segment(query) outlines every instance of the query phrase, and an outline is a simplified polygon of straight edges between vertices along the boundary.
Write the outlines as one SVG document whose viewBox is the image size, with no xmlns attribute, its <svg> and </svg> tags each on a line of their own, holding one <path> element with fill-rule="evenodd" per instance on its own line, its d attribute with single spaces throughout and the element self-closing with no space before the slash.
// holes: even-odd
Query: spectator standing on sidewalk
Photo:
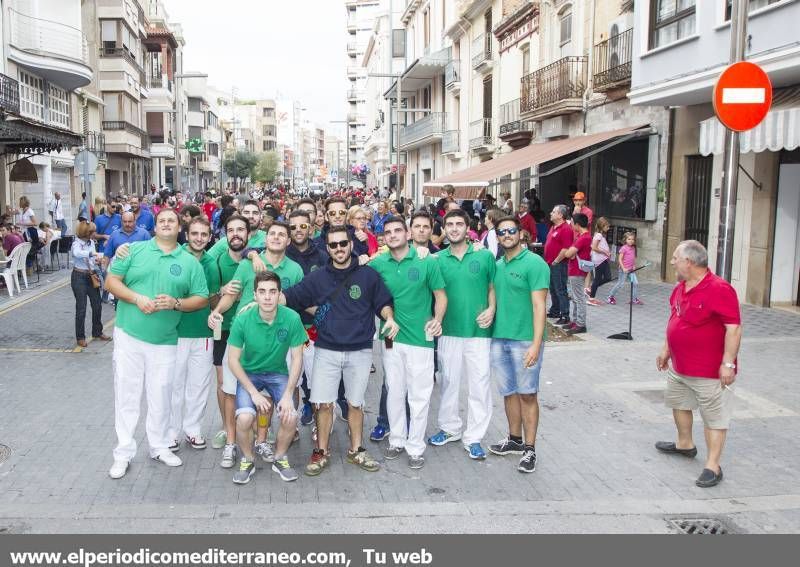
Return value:
<svg viewBox="0 0 800 567">
<path fill-rule="evenodd" d="M 61 232 L 61 237 L 66 236 L 67 232 L 67 227 L 64 215 L 63 203 L 59 192 L 55 192 L 53 198 L 48 205 L 48 211 L 54 224 L 56 225 Z"/>
<path fill-rule="evenodd" d="M 623 237 L 624 244 L 620 249 L 618 256 L 618 278 L 617 282 L 612 288 L 606 301 L 610 304 L 615 305 L 616 303 L 615 293 L 624 285 L 626 278 L 630 281 L 632 288 L 632 302 L 635 306 L 644 304 L 640 299 L 638 293 L 638 279 L 636 275 L 633 271 L 635 269 L 636 255 L 636 235 L 632 232 L 626 232 Z"/>
<path fill-rule="evenodd" d="M 71 252 L 74 264 L 71 276 L 71 286 L 75 300 L 75 328 L 77 345 L 81 347 L 87 347 L 85 331 L 86 303 L 88 298 L 91 304 L 92 318 L 92 336 L 100 340 L 107 341 L 112 339 L 103 333 L 102 315 L 102 306 L 100 292 L 99 276 L 95 275 L 98 279 L 97 287 L 94 286 L 92 275 L 98 270 L 96 259 L 97 255 L 94 238 L 96 230 L 95 224 L 90 222 L 80 222 L 76 231 L 76 239 L 72 242 Z"/>
<path fill-rule="evenodd" d="M 595 231 L 592 241 L 591 250 L 591 259 L 594 265 L 594 273 L 588 299 L 587 300 L 587 305 L 598 306 L 604 305 L 601 301 L 597 300 L 596 296 L 598 288 L 612 280 L 610 271 L 611 265 L 610 259 L 611 255 L 610 248 L 606 238 L 606 234 L 610 227 L 608 220 L 604 216 L 597 219 Z"/>
<path fill-rule="evenodd" d="M 695 458 L 697 450 L 692 438 L 693 409 L 699 409 L 704 425 L 705 438 L 708 452 L 704 468 L 696 482 L 697 486 L 705 488 L 714 486 L 723 480 L 720 462 L 732 411 L 733 393 L 730 387 L 736 380 L 738 354 L 742 333 L 739 301 L 735 290 L 729 283 L 709 271 L 707 251 L 699 242 L 691 240 L 680 242 L 670 260 L 679 281 L 670 297 L 670 316 L 667 326 L 665 343 L 656 360 L 658 370 L 667 372 L 666 406 L 672 408 L 678 439 L 674 442 L 656 442 L 656 449 L 661 452 Z"/>
<path fill-rule="evenodd" d="M 551 212 L 550 217 L 553 224 L 548 234 L 544 247 L 544 259 L 550 267 L 550 285 L 551 307 L 547 317 L 553 319 L 558 319 L 556 324 L 565 325 L 569 323 L 569 300 L 567 292 L 568 278 L 568 264 L 565 260 L 567 251 L 572 245 L 574 238 L 573 228 L 567 223 L 568 209 L 565 205 L 556 205 Z"/>
<path fill-rule="evenodd" d="M 567 251 L 565 256 L 569 259 L 568 268 L 568 277 L 571 294 L 571 300 L 573 305 L 572 320 L 569 325 L 562 328 L 570 335 L 585 333 L 587 331 L 586 324 L 586 303 L 585 280 L 586 272 L 581 266 L 581 262 L 590 262 L 591 250 L 591 237 L 588 230 L 588 218 L 582 212 L 573 216 L 573 226 L 576 233 L 575 241 Z"/>
</svg>

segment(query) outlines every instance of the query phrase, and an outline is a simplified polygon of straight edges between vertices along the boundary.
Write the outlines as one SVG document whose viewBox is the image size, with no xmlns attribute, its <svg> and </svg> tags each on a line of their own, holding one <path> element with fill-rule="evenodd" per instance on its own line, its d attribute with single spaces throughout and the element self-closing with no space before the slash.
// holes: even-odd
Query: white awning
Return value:
<svg viewBox="0 0 800 567">
<path fill-rule="evenodd" d="M 792 150 L 800 147 L 800 88 L 791 88 L 778 91 L 774 95 L 772 108 L 765 118 L 757 127 L 745 132 L 740 133 L 740 153 L 771 151 L 776 152 L 783 149 Z M 724 150 L 724 144 L 725 128 L 715 116 L 700 123 L 699 150 L 702 155 L 707 156 L 711 154 L 722 154 Z"/>
</svg>

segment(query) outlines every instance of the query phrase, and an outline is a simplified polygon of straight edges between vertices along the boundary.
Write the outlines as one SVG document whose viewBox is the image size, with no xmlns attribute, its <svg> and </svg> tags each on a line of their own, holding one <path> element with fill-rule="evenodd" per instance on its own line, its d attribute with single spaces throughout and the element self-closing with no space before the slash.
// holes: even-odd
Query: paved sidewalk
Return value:
<svg viewBox="0 0 800 567">
<path fill-rule="evenodd" d="M 704 454 L 701 423 L 694 426 L 700 454 L 693 460 L 671 458 L 655 452 L 653 442 L 674 436 L 670 413 L 660 401 L 663 377 L 655 371 L 654 359 L 663 338 L 669 285 L 642 284 L 643 307 L 635 307 L 634 341 L 611 341 L 602 337 L 625 329 L 626 305 L 593 309 L 589 314 L 590 332 L 579 341 L 547 346 L 541 383 L 541 416 L 537 472 L 526 476 L 516 471 L 516 458 L 491 456 L 484 462 L 471 462 L 459 442 L 426 450 L 427 466 L 416 472 L 408 468 L 404 458 L 387 463 L 379 473 L 365 473 L 345 463 L 346 426 L 338 420 L 332 441 L 333 463 L 321 476 L 286 484 L 262 464 L 248 486 L 233 485 L 230 472 L 219 468 L 220 451 L 182 449 L 183 466 L 173 470 L 148 460 L 142 425 L 138 432 L 139 452 L 126 478 L 115 482 L 106 477 L 114 444 L 111 356 L 114 345 L 93 343 L 83 353 L 0 350 L 0 443 L 12 448 L 10 457 L 0 464 L 0 528 L 16 532 L 405 532 L 510 532 L 669 533 L 668 517 L 709 516 L 722 518 L 735 530 L 755 533 L 800 532 L 800 493 L 798 489 L 800 398 L 795 378 L 800 360 L 800 316 L 774 310 L 744 308 L 745 339 L 741 355 L 742 374 L 736 386 L 738 404 L 723 462 L 725 482 L 707 491 L 694 486 Z M 72 344 L 72 297 L 68 286 L 0 317 L 0 343 L 27 349 L 46 344 L 61 348 Z M 486 442 L 494 442 L 507 433 L 501 398 L 495 393 L 494 413 Z M 301 469 L 311 452 L 310 428 L 301 428 L 302 438 L 288 453 L 292 462 Z M 380 360 L 368 390 L 366 427 L 373 426 L 380 383 Z M 211 397 L 204 427 L 209 436 L 218 429 L 216 402 Z M 439 391 L 436 386 L 428 426 L 429 434 L 435 433 Z M 367 442 L 374 455 L 380 455 L 380 447 Z M 114 316 L 111 308 L 104 308 L 104 320 Z"/>
</svg>

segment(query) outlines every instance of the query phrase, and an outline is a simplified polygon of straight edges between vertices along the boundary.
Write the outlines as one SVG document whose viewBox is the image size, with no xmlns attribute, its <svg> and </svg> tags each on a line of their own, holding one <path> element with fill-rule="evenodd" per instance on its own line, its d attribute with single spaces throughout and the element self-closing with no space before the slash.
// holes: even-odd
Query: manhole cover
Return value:
<svg viewBox="0 0 800 567">
<path fill-rule="evenodd" d="M 10 457 L 12 452 L 11 448 L 2 444 L 0 444 L 0 463 L 4 462 L 6 460 Z"/>
<path fill-rule="evenodd" d="M 680 533 L 691 535 L 722 535 L 729 534 L 730 530 L 722 521 L 715 519 L 696 519 L 673 519 L 668 522 Z"/>
</svg>

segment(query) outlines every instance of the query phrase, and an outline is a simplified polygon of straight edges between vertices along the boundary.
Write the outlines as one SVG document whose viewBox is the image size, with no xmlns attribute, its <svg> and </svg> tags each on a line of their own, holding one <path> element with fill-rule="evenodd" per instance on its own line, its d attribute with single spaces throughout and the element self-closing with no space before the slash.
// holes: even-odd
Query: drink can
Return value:
<svg viewBox="0 0 800 567">
<path fill-rule="evenodd" d="M 384 340 L 385 348 L 388 349 L 392 349 L 393 347 L 393 339 L 389 338 L 390 337 L 385 337 Z"/>
<path fill-rule="evenodd" d="M 267 427 L 268 423 L 267 416 L 264 414 L 259 413 L 258 416 L 258 426 L 261 427 Z"/>
<path fill-rule="evenodd" d="M 222 339 L 222 325 L 220 321 L 213 330 L 213 336 L 214 340 L 219 341 Z"/>
</svg>

